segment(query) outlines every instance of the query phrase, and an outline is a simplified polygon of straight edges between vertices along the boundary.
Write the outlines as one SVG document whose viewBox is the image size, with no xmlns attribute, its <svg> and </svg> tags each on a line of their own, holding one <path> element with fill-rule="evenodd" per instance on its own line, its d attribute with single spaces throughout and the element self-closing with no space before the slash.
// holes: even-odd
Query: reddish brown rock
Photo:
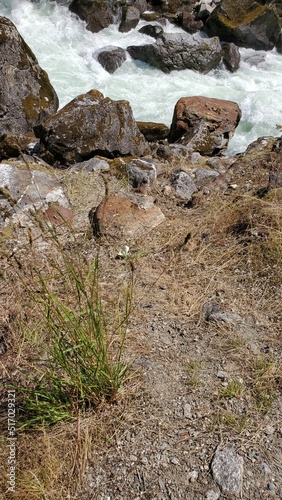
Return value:
<svg viewBox="0 0 282 500">
<path fill-rule="evenodd" d="M 239 107 L 236 103 L 229 101 L 199 96 L 181 98 L 176 104 L 172 124 L 170 129 L 169 142 L 176 142 L 190 147 L 192 151 L 197 151 L 203 155 L 208 156 L 212 156 L 220 153 L 226 149 L 229 141 L 233 135 L 241 117 L 241 112 Z"/>
<path fill-rule="evenodd" d="M 72 225 L 73 221 L 74 214 L 73 214 L 72 210 L 66 207 L 58 205 L 50 205 L 47 209 L 43 214 L 43 219 L 56 225 Z"/>
<path fill-rule="evenodd" d="M 104 199 L 96 209 L 91 210 L 89 216 L 92 227 L 95 236 L 108 236 L 106 238 L 121 239 L 126 241 L 139 238 L 145 235 L 154 228 L 164 221 L 164 216 L 159 207 L 156 206 L 152 200 L 146 197 L 135 197 L 131 199 L 118 196 L 111 196 Z"/>
</svg>

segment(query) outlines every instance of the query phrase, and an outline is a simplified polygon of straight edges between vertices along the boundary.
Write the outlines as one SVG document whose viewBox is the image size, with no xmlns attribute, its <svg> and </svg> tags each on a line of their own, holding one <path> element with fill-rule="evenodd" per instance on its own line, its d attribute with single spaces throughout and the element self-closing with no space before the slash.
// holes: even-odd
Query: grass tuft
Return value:
<svg viewBox="0 0 282 500">
<path fill-rule="evenodd" d="M 123 355 L 127 323 L 130 314 L 132 297 L 131 290 L 127 289 L 123 312 L 118 304 L 113 324 L 109 319 L 110 315 L 105 312 L 107 305 L 101 296 L 99 284 L 99 258 L 98 254 L 90 261 L 82 259 L 62 246 L 54 231 L 49 229 L 47 234 L 53 247 L 52 255 L 44 265 L 38 262 L 38 257 L 33 249 L 34 255 L 33 265 L 28 269 L 16 259 L 18 266 L 18 275 L 29 297 L 42 320 L 41 330 L 46 336 L 45 352 L 38 352 L 37 357 L 32 359 L 23 373 L 26 383 L 16 388 L 18 394 L 20 419 L 19 430 L 35 426 L 51 425 L 63 420 L 71 420 L 90 410 L 95 410 L 103 401 L 114 402 L 121 386 L 128 380 L 130 363 L 123 360 Z"/>
</svg>

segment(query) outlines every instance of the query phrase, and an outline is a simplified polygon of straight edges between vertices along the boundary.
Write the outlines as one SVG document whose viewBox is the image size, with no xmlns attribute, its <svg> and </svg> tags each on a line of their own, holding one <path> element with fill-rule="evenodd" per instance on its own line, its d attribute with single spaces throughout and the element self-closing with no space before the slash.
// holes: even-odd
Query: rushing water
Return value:
<svg viewBox="0 0 282 500">
<path fill-rule="evenodd" d="M 280 135 L 277 125 L 282 125 L 282 98 L 281 94 L 282 58 L 275 50 L 268 52 L 241 49 L 241 65 L 238 71 L 232 75 L 223 66 L 212 71 L 207 75 L 202 75 L 190 70 L 176 71 L 166 74 L 141 62 L 133 61 L 129 56 L 124 64 L 112 75 L 106 72 L 98 62 L 95 55 L 100 48 L 112 45 L 125 48 L 129 45 L 146 43 L 155 41 L 151 37 L 139 34 L 138 29 L 145 23 L 141 21 L 136 30 L 126 33 L 120 33 L 114 25 L 96 34 L 91 33 L 85 29 L 85 23 L 69 12 L 68 7 L 70 0 L 64 0 L 59 3 L 49 0 L 40 0 L 34 3 L 28 0 L 0 0 L 0 14 L 12 20 L 25 40 L 33 50 L 42 68 L 46 70 L 59 98 L 61 107 L 78 95 L 92 89 L 99 89 L 104 95 L 114 99 L 127 99 L 130 103 L 136 120 L 161 122 L 170 125 L 175 104 L 180 97 L 199 95 L 231 100 L 238 103 L 242 111 L 242 119 L 230 144 L 228 152 L 232 154 L 244 151 L 250 142 L 263 135 Z M 176 27 L 168 25 L 165 31 L 176 31 Z"/>
</svg>

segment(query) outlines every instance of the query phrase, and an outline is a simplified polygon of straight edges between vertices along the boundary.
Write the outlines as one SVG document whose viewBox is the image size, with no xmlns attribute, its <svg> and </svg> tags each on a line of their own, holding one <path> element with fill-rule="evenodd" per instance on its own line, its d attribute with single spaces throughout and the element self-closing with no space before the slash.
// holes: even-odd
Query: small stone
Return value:
<svg viewBox="0 0 282 500">
<path fill-rule="evenodd" d="M 174 457 L 171 459 L 171 463 L 175 465 L 179 465 L 180 463 L 178 459 L 179 458 Z"/>
<path fill-rule="evenodd" d="M 227 372 L 226 372 L 222 370 L 218 370 L 217 374 L 217 378 L 218 378 L 224 381 L 228 376 Z"/>
<path fill-rule="evenodd" d="M 274 491 L 276 488 L 275 484 L 273 482 L 269 482 L 267 486 L 270 491 Z"/>
<path fill-rule="evenodd" d="M 266 426 L 264 431 L 266 435 L 270 435 L 274 434 L 275 430 L 275 428 L 273 426 L 269 425 Z"/>
<path fill-rule="evenodd" d="M 260 465 L 260 469 L 263 473 L 267 474 L 271 474 L 271 470 L 267 463 L 263 463 Z"/>
<path fill-rule="evenodd" d="M 192 196 L 197 190 L 197 188 L 192 178 L 185 172 L 180 169 L 173 173 L 174 174 L 172 178 L 172 186 L 175 190 L 175 194 L 180 198 L 187 201 L 191 200 Z"/>
<path fill-rule="evenodd" d="M 236 451 L 233 447 L 229 447 L 222 450 L 217 450 L 214 456 L 211 467 L 213 478 L 219 486 L 223 493 L 229 493 L 238 494 L 242 490 L 243 480 L 243 466 L 244 462 L 242 457 L 236 453 Z"/>
<path fill-rule="evenodd" d="M 191 407 L 191 405 L 187 403 L 184 406 L 183 411 L 184 417 L 187 418 L 192 418 Z"/>
<path fill-rule="evenodd" d="M 213 490 L 209 490 L 206 492 L 205 499 L 208 500 L 218 500 L 220 496 L 220 493 Z"/>
<path fill-rule="evenodd" d="M 143 465 L 147 465 L 148 463 L 148 461 L 147 457 L 142 457 L 141 461 Z"/>
<path fill-rule="evenodd" d="M 194 470 L 190 472 L 188 476 L 189 477 L 189 481 L 192 483 L 196 481 L 198 478 L 198 471 Z"/>
</svg>

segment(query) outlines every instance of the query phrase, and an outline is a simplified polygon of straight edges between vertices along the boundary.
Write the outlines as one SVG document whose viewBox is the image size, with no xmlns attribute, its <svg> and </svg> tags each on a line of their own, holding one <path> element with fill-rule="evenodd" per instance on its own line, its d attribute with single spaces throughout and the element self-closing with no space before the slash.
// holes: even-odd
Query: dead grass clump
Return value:
<svg viewBox="0 0 282 500">
<path fill-rule="evenodd" d="M 258 410 L 266 413 L 270 410 L 282 387 L 282 363 L 280 359 L 275 356 L 269 355 L 259 356 L 254 358 L 249 365 L 250 375 L 249 383 L 251 392 Z"/>
</svg>

